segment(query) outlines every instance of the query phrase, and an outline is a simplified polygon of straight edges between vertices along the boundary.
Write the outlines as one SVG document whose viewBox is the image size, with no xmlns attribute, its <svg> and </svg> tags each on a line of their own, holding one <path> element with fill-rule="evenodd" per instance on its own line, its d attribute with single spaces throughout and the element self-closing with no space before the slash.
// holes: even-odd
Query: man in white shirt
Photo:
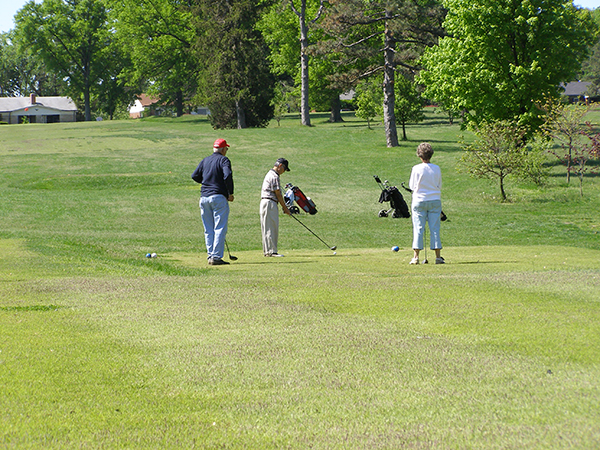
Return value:
<svg viewBox="0 0 600 450">
<path fill-rule="evenodd" d="M 277 204 L 280 204 L 284 213 L 290 215 L 291 214 L 286 204 L 281 190 L 280 177 L 285 171 L 290 171 L 288 161 L 284 158 L 279 158 L 272 169 L 266 175 L 263 182 L 261 191 L 260 216 L 263 250 L 264 256 L 271 257 L 284 256 L 279 254 L 277 246 L 278 242 L 279 213 Z"/>
</svg>

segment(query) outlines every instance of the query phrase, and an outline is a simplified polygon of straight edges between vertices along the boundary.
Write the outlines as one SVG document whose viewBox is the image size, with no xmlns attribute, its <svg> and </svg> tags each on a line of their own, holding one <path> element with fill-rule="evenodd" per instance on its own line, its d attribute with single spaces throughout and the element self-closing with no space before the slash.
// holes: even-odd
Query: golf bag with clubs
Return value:
<svg viewBox="0 0 600 450">
<path fill-rule="evenodd" d="M 287 190 L 284 196 L 285 201 L 292 214 L 296 214 L 300 213 L 300 209 L 309 214 L 312 215 L 316 214 L 318 212 L 315 204 L 311 199 L 312 198 L 306 196 L 298 187 L 289 183 L 285 185 Z M 298 206 L 293 205 L 295 201 Z"/>
<path fill-rule="evenodd" d="M 379 211 L 379 217 L 388 217 L 393 210 L 392 217 L 395 218 L 410 218 L 410 211 L 402 195 L 396 186 L 390 186 L 387 180 L 382 182 L 376 174 L 374 178 L 379 185 L 382 191 L 379 198 L 379 203 L 390 202 L 390 209 L 388 210 L 383 209 Z"/>
</svg>

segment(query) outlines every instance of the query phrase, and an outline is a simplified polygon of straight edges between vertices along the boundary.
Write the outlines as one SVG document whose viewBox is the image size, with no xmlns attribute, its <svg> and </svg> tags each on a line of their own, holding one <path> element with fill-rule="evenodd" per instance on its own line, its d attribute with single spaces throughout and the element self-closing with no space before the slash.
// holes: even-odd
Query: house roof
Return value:
<svg viewBox="0 0 600 450">
<path fill-rule="evenodd" d="M 593 83 L 589 82 L 576 81 L 565 84 L 560 83 L 564 90 L 563 95 L 570 96 L 581 96 L 585 95 L 588 88 Z"/>
<path fill-rule="evenodd" d="M 142 106 L 145 107 L 151 106 L 152 104 L 156 103 L 160 100 L 158 99 L 150 96 L 146 94 L 141 94 L 138 98 Z"/>
<path fill-rule="evenodd" d="M 31 102 L 31 97 L 0 97 L 0 111 L 7 112 L 16 111 L 27 107 L 36 106 L 42 106 L 58 110 L 67 111 L 77 111 L 77 107 L 69 97 L 61 97 L 56 96 L 52 97 L 36 97 L 34 105 Z"/>
</svg>

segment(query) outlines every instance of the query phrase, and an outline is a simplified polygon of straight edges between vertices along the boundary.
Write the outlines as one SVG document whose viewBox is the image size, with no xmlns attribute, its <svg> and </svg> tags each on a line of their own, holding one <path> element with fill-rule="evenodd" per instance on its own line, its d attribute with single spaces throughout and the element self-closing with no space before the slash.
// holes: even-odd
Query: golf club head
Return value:
<svg viewBox="0 0 600 450">
<path fill-rule="evenodd" d="M 428 264 L 428 259 L 424 259 L 423 263 L 421 264 Z"/>
<path fill-rule="evenodd" d="M 229 259 L 233 261 L 237 261 L 239 259 L 235 256 L 231 255 L 229 255 Z"/>
<path fill-rule="evenodd" d="M 331 250 L 334 251 L 337 249 L 337 246 L 334 246 L 330 247 Z"/>
</svg>

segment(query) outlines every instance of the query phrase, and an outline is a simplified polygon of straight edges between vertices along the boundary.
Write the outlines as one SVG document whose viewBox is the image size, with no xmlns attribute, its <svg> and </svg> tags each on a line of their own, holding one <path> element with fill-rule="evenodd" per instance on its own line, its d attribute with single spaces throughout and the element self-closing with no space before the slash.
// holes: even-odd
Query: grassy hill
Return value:
<svg viewBox="0 0 600 450">
<path fill-rule="evenodd" d="M 0 331 L 0 446 L 8 448 L 511 448 L 594 448 L 599 446 L 600 338 L 600 178 L 592 174 L 585 178 L 583 199 L 576 180 L 567 185 L 565 169 L 549 156 L 551 175 L 545 188 L 508 181 L 509 203 L 499 203 L 497 186 L 457 171 L 461 141 L 472 137 L 431 110 L 425 122 L 408 128 L 409 141 L 388 149 L 381 126 L 372 130 L 348 113 L 343 124 L 328 124 L 326 115 L 313 115 L 313 128 L 302 127 L 295 116 L 264 129 L 214 131 L 204 117 L 0 127 Z M 444 210 L 451 219 L 441 225 L 446 265 L 410 266 L 411 219 L 378 218 L 380 191 L 373 174 L 396 185 L 408 180 L 418 142 L 430 141 L 436 150 L 433 161 L 442 167 Z M 219 136 L 229 141 L 236 188 L 227 241 L 238 261 L 226 267 L 207 267 L 198 202 L 199 188 L 189 176 Z M 276 261 L 262 257 L 258 208 L 262 178 L 278 157 L 287 157 L 292 168 L 281 180 L 298 186 L 317 203 L 318 215 L 299 218 L 331 245 L 339 247 L 336 256 L 295 221 L 281 217 L 280 250 L 287 256 Z M 157 259 L 146 259 L 147 252 L 159 253 Z M 590 116 L 598 124 L 599 111 Z"/>
</svg>

